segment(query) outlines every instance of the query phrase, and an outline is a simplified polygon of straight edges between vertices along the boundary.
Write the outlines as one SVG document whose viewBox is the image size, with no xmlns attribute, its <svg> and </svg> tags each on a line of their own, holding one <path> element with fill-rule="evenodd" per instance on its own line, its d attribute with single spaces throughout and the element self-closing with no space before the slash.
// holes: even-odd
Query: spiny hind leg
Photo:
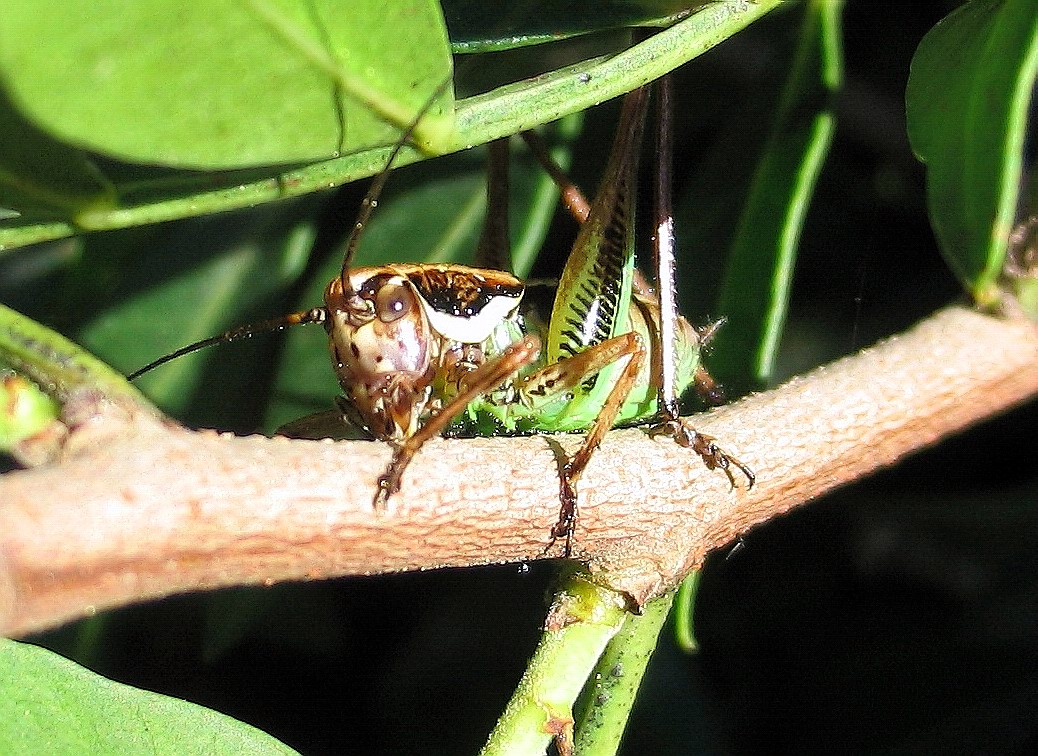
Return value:
<svg viewBox="0 0 1038 756">
<path fill-rule="evenodd" d="M 722 469 L 734 489 L 735 483 L 732 467 L 739 469 L 747 480 L 748 488 L 752 488 L 755 482 L 755 475 L 749 467 L 720 448 L 713 437 L 698 432 L 690 422 L 679 416 L 676 398 L 668 402 L 661 389 L 659 422 L 649 429 L 650 436 L 667 435 L 682 447 L 691 449 L 699 455 L 709 469 Z M 703 364 L 699 363 L 696 368 L 693 379 L 694 390 L 706 404 L 716 406 L 725 403 L 725 394 L 722 386 L 715 381 Z M 701 348 L 705 347 L 724 323 L 726 319 L 722 318 L 705 327 L 694 329 Z M 659 338 L 658 305 L 655 312 L 650 309 L 646 322 L 650 325 L 650 332 L 658 344 Z M 647 304 L 656 305 L 651 298 Z"/>
<path fill-rule="evenodd" d="M 559 539 L 565 540 L 564 556 L 569 557 L 572 552 L 572 541 L 578 516 L 577 507 L 576 484 L 607 432 L 612 428 L 621 409 L 637 379 L 646 352 L 641 337 L 632 332 L 605 341 L 538 371 L 527 378 L 521 390 L 528 401 L 536 402 L 576 388 L 583 382 L 609 365 L 626 358 L 626 363 L 614 382 L 579 450 L 562 465 L 560 477 L 560 497 L 561 505 L 559 518 L 551 533 L 551 542 L 548 549 Z"/>
<path fill-rule="evenodd" d="M 649 429 L 650 436 L 667 435 L 682 447 L 692 449 L 710 470 L 720 469 L 726 474 L 732 487 L 735 488 L 735 478 L 731 468 L 737 468 L 746 477 L 748 490 L 755 484 L 755 475 L 751 468 L 719 447 L 715 438 L 697 431 L 689 421 L 678 416 L 676 409 L 671 412 L 663 411 L 661 421 Z M 700 362 L 694 376 L 693 386 L 696 392 L 705 403 L 715 406 L 725 403 L 724 390 L 714 379 Z M 726 320 L 722 318 L 702 329 L 696 329 L 701 345 L 706 346 Z"/>
</svg>

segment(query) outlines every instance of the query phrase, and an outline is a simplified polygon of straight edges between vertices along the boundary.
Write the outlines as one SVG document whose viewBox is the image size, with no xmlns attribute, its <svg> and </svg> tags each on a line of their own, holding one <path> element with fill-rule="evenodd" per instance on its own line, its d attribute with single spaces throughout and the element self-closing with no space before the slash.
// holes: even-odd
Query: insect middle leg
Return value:
<svg viewBox="0 0 1038 756">
<path fill-rule="evenodd" d="M 559 518 L 552 530 L 552 543 L 561 538 L 565 540 L 564 556 L 570 557 L 577 516 L 576 484 L 595 451 L 599 448 L 606 433 L 612 428 L 621 409 L 636 381 L 646 353 L 645 345 L 638 334 L 630 332 L 607 340 L 570 357 L 558 361 L 524 378 L 520 388 L 521 402 L 536 406 L 562 394 L 576 390 L 587 380 L 609 366 L 622 360 L 626 360 L 609 391 L 579 450 L 563 464 L 560 477 L 560 494 L 561 506 Z"/>
</svg>

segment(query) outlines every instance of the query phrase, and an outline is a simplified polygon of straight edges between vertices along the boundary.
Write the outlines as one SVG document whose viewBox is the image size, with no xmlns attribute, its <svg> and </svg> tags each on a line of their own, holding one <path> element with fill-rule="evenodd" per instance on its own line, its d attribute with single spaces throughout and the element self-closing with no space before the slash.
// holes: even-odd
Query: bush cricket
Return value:
<svg viewBox="0 0 1038 756">
<path fill-rule="evenodd" d="M 453 264 L 402 264 L 354 268 L 354 253 L 393 162 L 421 114 L 396 144 L 384 171 L 373 181 L 347 244 L 341 271 L 326 287 L 323 306 L 246 326 L 188 345 L 134 372 L 131 379 L 196 349 L 294 325 L 321 323 L 328 333 L 332 364 L 344 395 L 335 398 L 344 421 L 393 446 L 393 458 L 379 479 L 373 502 L 376 511 L 386 511 L 390 498 L 400 491 L 404 471 L 426 441 L 443 433 L 457 435 L 586 432 L 581 448 L 560 467 L 560 518 L 551 533 L 553 543 L 562 538 L 569 557 L 577 518 L 576 483 L 609 428 L 651 422 L 650 435 L 664 434 L 697 453 L 709 468 L 723 470 L 734 487 L 733 466 L 754 484 L 753 471 L 678 416 L 678 398 L 690 385 L 711 393 L 715 387 L 700 362 L 701 348 L 715 328 L 698 330 L 676 312 L 673 264 L 673 228 L 669 203 L 669 87 L 657 85 L 660 174 L 656 183 L 656 293 L 635 268 L 634 211 L 639 150 L 647 118 L 649 86 L 625 95 L 616 136 L 598 194 L 589 205 L 530 135 L 527 140 L 560 187 L 581 227 L 554 293 L 550 315 L 536 313 L 524 283 L 503 269 L 507 259 L 507 139 L 492 144 L 487 218 L 475 267 Z"/>
</svg>

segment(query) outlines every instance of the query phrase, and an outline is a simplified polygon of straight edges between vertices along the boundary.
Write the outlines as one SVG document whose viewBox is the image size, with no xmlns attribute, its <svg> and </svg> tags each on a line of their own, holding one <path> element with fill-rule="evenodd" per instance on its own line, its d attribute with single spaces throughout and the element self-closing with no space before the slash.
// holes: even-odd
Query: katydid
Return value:
<svg viewBox="0 0 1038 756">
<path fill-rule="evenodd" d="M 650 93 L 646 86 L 625 96 L 616 137 L 598 195 L 589 206 L 555 166 L 547 167 L 568 195 L 582 226 L 556 289 L 550 317 L 538 316 L 524 299 L 524 282 L 500 269 L 449 264 L 397 264 L 374 267 L 353 267 L 358 240 L 384 183 L 394 156 L 367 195 L 347 247 L 341 271 L 326 287 L 323 306 L 237 329 L 183 348 L 135 372 L 131 378 L 195 349 L 297 324 L 322 323 L 328 333 L 332 363 L 344 396 L 336 398 L 343 420 L 392 445 L 394 454 L 374 493 L 374 509 L 383 512 L 400 488 L 405 470 L 426 441 L 438 435 L 549 433 L 587 431 L 580 449 L 562 465 L 560 486 L 561 512 L 551 540 L 564 539 L 568 557 L 576 522 L 576 483 L 610 427 L 657 421 L 649 433 L 664 433 L 696 452 L 710 469 L 721 468 L 734 486 L 733 465 L 753 484 L 752 471 L 678 416 L 678 396 L 692 384 L 711 385 L 699 357 L 706 336 L 675 312 L 672 246 L 668 187 L 661 187 L 656 237 L 658 297 L 635 270 L 633 215 L 639 151 Z M 493 145 L 488 218 L 478 256 L 497 263 L 507 257 L 506 194 L 507 141 Z M 661 102 L 660 134 L 668 132 L 667 102 Z M 666 141 L 660 145 L 663 165 L 670 160 Z M 410 129 L 397 144 L 393 156 L 407 139 Z"/>
</svg>

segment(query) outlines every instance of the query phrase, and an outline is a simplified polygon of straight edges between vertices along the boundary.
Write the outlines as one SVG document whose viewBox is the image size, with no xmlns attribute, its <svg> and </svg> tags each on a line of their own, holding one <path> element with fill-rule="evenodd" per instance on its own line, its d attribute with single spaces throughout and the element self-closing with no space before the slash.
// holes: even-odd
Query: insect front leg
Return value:
<svg viewBox="0 0 1038 756">
<path fill-rule="evenodd" d="M 563 464 L 560 479 L 561 510 L 558 521 L 552 530 L 552 543 L 559 538 L 565 539 L 564 556 L 569 557 L 572 551 L 572 540 L 577 519 L 576 485 L 592 455 L 599 447 L 605 435 L 612 427 L 639 374 L 647 350 L 639 334 L 630 332 L 602 342 L 570 357 L 562 359 L 526 377 L 520 390 L 520 401 L 536 406 L 559 396 L 579 390 L 583 383 L 610 365 L 626 359 L 626 363 L 616 377 L 579 450 Z"/>
<path fill-rule="evenodd" d="M 380 476 L 374 502 L 375 511 L 384 512 L 388 509 L 388 498 L 400 490 L 402 476 L 411 461 L 425 442 L 437 436 L 473 401 L 499 387 L 526 365 L 536 360 L 540 350 L 540 341 L 536 336 L 527 335 L 510 345 L 499 355 L 464 376 L 459 383 L 459 391 L 450 402 L 431 417 L 413 434 L 394 446 L 393 457 L 385 472 Z"/>
</svg>

